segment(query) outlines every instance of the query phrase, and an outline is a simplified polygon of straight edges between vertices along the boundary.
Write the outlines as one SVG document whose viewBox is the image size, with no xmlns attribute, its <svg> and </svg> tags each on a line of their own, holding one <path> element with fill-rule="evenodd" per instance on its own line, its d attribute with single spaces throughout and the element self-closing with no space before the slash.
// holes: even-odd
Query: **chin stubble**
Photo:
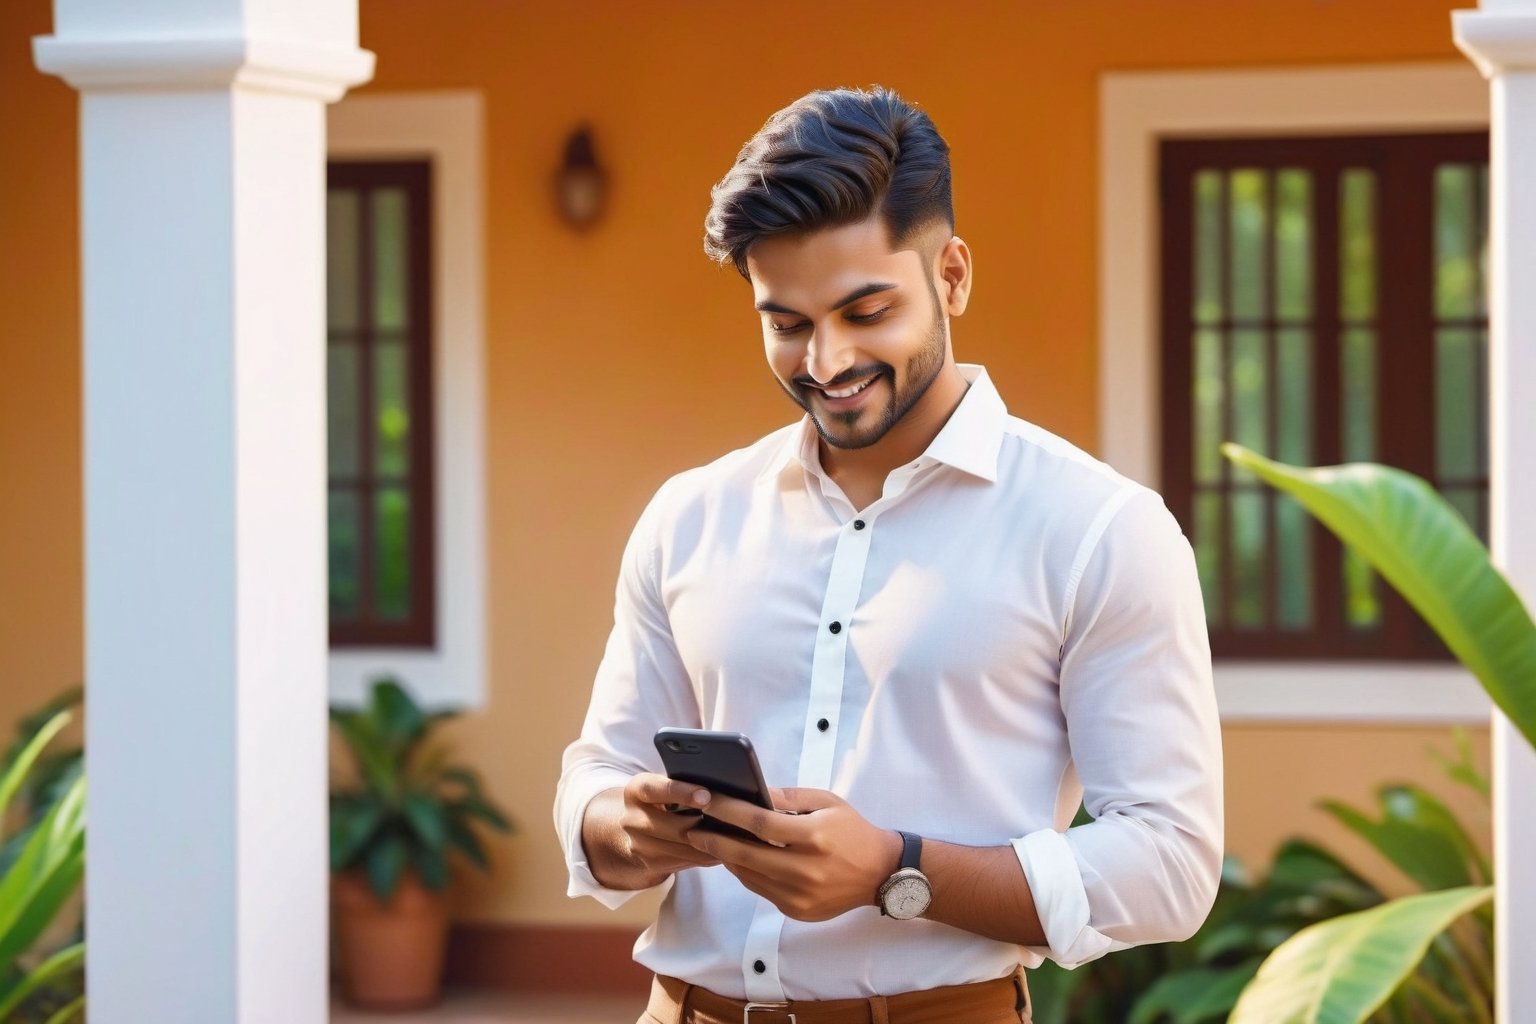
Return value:
<svg viewBox="0 0 1536 1024">
<path fill-rule="evenodd" d="M 879 374 L 893 390 L 881 422 L 862 435 L 850 437 L 831 434 L 819 413 L 815 411 L 810 402 L 786 388 L 792 398 L 809 413 L 822 440 L 838 449 L 853 450 L 868 447 L 878 442 L 919 402 L 935 381 L 944 364 L 944 322 L 938 311 L 935 295 L 935 317 L 925 345 L 908 363 L 906 368 L 908 387 L 897 394 L 894 369 L 888 365 L 880 365 Z M 832 418 L 851 428 L 856 424 L 861 413 L 856 410 L 845 413 L 833 414 Z M 853 379 L 866 375 L 868 371 L 857 371 Z M 871 388 L 879 383 L 878 379 L 870 384 Z"/>
</svg>

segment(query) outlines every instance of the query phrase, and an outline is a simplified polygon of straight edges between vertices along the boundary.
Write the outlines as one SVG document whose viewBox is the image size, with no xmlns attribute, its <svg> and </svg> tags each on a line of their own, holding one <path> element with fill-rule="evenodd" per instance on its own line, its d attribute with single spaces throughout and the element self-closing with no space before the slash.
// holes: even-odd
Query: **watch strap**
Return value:
<svg viewBox="0 0 1536 1024">
<path fill-rule="evenodd" d="M 912 868 L 920 870 L 920 863 L 922 844 L 921 836 L 911 833 L 898 830 L 903 842 L 903 847 L 898 869 Z"/>
</svg>

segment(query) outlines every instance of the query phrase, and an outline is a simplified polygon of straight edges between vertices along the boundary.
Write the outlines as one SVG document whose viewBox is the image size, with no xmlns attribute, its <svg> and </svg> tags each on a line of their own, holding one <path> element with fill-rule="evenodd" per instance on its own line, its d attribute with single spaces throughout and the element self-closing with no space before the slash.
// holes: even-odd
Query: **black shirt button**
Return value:
<svg viewBox="0 0 1536 1024">
<path fill-rule="evenodd" d="M 855 521 L 853 525 L 856 530 L 863 530 L 866 526 L 865 520 L 860 519 Z"/>
<path fill-rule="evenodd" d="M 834 621 L 829 625 L 830 632 L 834 634 L 838 634 L 842 631 L 842 626 L 840 622 Z"/>
<path fill-rule="evenodd" d="M 766 966 L 762 960 L 756 960 L 753 965 L 753 968 L 756 973 L 761 974 L 766 973 Z"/>
<path fill-rule="evenodd" d="M 817 729 L 822 732 L 826 732 L 829 728 L 830 724 L 826 718 L 822 718 L 817 723 Z"/>
</svg>

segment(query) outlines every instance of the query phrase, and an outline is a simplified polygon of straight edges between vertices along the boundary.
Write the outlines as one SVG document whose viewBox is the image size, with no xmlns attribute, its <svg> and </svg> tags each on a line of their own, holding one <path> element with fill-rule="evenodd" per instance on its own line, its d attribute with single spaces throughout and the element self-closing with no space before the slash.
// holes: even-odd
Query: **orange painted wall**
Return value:
<svg viewBox="0 0 1536 1024">
<path fill-rule="evenodd" d="M 693 2 L 542 4 L 478 0 L 363 0 L 362 43 L 379 55 L 374 90 L 481 88 L 486 100 L 491 705 L 452 730 L 524 827 L 520 836 L 496 846 L 497 877 L 473 881 L 459 899 L 464 918 L 531 921 L 643 920 L 646 904 L 612 916 L 589 902 L 569 903 L 548 817 L 560 750 L 577 728 L 609 621 L 616 558 L 636 512 L 664 476 L 750 441 L 793 415 L 764 368 L 746 284 L 704 261 L 699 244 L 709 190 L 743 141 L 772 111 L 813 86 L 881 83 L 903 90 L 932 113 L 953 146 L 959 227 L 977 257 L 977 293 L 954 334 L 960 358 L 987 363 L 1013 410 L 1091 448 L 1096 442 L 1097 76 L 1108 70 L 1454 59 L 1447 0 L 1048 0 L 954 4 L 781 2 L 768 8 Z M 80 674 L 79 387 L 73 99 L 67 87 L 32 71 L 25 37 L 48 29 L 45 0 L 0 4 L 0 139 L 0 248 L 13 272 L 0 279 L 0 729 L 28 703 Z M 1386 776 L 1436 776 L 1420 748 L 1445 730 L 1227 728 L 1231 848 L 1257 861 L 1292 830 L 1334 835 L 1308 803 L 1327 794 L 1362 800 Z M 587 120 L 614 182 L 609 218 L 583 236 L 564 228 L 553 213 L 549 182 L 567 132 Z M 1291 759 L 1309 774 L 1273 771 Z"/>
<path fill-rule="evenodd" d="M 59 80 L 39 75 L 31 61 L 31 36 L 52 30 L 48 4 L 25 0 L 0 6 L 0 118 L 0 290 L 0 737 L 0 745 L 8 744 L 16 717 L 83 679 L 82 519 L 77 187 L 75 92 Z"/>
</svg>

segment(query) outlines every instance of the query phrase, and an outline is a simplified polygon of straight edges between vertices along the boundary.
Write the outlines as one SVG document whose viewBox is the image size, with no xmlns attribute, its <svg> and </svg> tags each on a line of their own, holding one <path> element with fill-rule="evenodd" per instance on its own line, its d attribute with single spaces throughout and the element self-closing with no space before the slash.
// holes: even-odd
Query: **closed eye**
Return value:
<svg viewBox="0 0 1536 1024">
<path fill-rule="evenodd" d="M 847 313 L 844 318 L 853 324 L 871 324 L 880 320 L 893 307 L 887 306 L 866 314 Z M 796 333 L 808 327 L 808 322 L 802 321 L 791 324 L 779 324 L 769 320 L 766 325 L 773 334 L 786 335 Z"/>
</svg>

